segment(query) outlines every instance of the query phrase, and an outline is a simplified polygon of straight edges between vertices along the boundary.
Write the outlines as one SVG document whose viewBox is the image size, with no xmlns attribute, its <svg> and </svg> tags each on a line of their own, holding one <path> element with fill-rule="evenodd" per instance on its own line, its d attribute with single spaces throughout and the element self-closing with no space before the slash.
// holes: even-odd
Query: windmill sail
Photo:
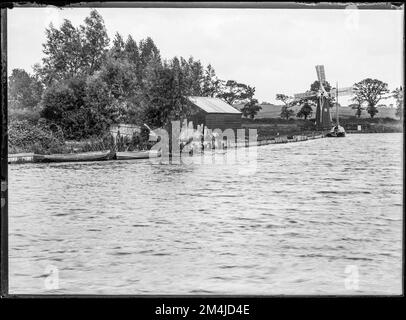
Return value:
<svg viewBox="0 0 406 320">
<path fill-rule="evenodd" d="M 317 76 L 320 84 L 322 85 L 322 83 L 326 82 L 325 72 L 324 67 L 324 65 L 317 65 L 316 68 Z"/>
<path fill-rule="evenodd" d="M 352 87 L 343 87 L 345 88 L 341 88 L 334 90 L 332 90 L 331 93 L 334 97 L 341 96 L 346 96 L 353 95 L 354 93 L 354 88 Z"/>
<path fill-rule="evenodd" d="M 315 97 L 317 93 L 312 91 L 309 91 L 307 92 L 294 94 L 294 99 L 303 99 L 313 97 Z"/>
</svg>

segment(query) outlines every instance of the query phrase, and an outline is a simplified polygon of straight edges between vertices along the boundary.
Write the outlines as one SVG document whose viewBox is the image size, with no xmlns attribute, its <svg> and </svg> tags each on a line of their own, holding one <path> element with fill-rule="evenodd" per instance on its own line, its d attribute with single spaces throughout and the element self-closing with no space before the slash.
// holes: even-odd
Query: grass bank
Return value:
<svg viewBox="0 0 406 320">
<path fill-rule="evenodd" d="M 259 140 L 270 139 L 280 136 L 290 136 L 303 134 L 304 135 L 319 134 L 319 132 L 314 124 L 314 119 L 307 120 L 297 119 L 289 119 L 271 118 L 265 119 L 243 119 L 242 127 L 248 129 L 257 129 L 258 136 Z M 381 118 L 369 119 L 352 117 L 340 120 L 340 125 L 344 127 L 347 132 L 374 133 L 380 133 L 403 132 L 403 126 L 402 121 L 389 118 Z M 361 126 L 361 131 L 358 131 L 358 126 Z"/>
</svg>

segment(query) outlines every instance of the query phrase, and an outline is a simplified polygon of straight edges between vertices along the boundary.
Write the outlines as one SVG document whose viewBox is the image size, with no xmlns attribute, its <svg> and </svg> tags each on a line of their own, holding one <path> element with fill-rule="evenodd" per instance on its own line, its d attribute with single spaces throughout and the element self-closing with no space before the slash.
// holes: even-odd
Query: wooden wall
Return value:
<svg viewBox="0 0 406 320">
<path fill-rule="evenodd" d="M 242 118 L 241 114 L 225 114 L 207 113 L 205 119 L 205 124 L 208 128 L 212 129 L 216 129 L 218 128 L 224 131 L 226 129 L 237 129 L 241 128 Z"/>
</svg>

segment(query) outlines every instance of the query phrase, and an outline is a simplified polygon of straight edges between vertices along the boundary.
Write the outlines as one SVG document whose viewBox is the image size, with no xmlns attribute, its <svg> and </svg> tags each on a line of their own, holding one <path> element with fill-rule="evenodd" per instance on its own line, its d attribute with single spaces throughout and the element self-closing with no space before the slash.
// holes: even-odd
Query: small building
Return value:
<svg viewBox="0 0 406 320">
<path fill-rule="evenodd" d="M 120 123 L 118 124 L 111 125 L 109 130 L 110 132 L 113 136 L 117 136 L 118 132 L 120 133 L 120 136 L 126 136 L 130 138 L 135 134 L 140 134 L 141 132 L 141 127 L 137 125 L 131 124 Z"/>
<path fill-rule="evenodd" d="M 242 118 L 242 113 L 237 109 L 222 100 L 218 98 L 194 96 L 190 96 L 186 98 L 190 103 L 190 114 L 188 117 L 188 121 L 193 121 L 194 125 L 204 124 L 208 128 L 213 130 L 216 129 L 220 129 L 223 131 L 227 129 L 231 129 L 235 130 L 241 128 Z"/>
</svg>

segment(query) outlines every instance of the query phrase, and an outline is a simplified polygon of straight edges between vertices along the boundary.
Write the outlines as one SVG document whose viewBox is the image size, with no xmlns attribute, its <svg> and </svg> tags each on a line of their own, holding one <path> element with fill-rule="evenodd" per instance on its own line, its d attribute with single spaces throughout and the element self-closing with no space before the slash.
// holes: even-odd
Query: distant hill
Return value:
<svg viewBox="0 0 406 320">
<path fill-rule="evenodd" d="M 257 115 L 256 118 L 280 118 L 280 114 L 282 105 L 267 104 L 259 104 L 262 108 Z M 389 118 L 398 119 L 396 116 L 396 109 L 388 107 L 378 107 L 378 114 L 374 117 L 379 118 L 384 118 L 388 117 Z M 350 107 L 346 106 L 339 107 L 340 117 L 345 118 L 351 117 L 355 116 L 355 110 Z M 366 110 L 362 110 L 361 118 L 369 118 L 370 116 Z M 241 110 L 244 106 L 244 104 L 234 104 L 233 106 L 239 110 Z M 296 106 L 292 108 L 294 110 L 295 114 L 299 111 L 300 107 Z M 335 117 L 335 108 L 332 108 L 331 112 L 333 120 Z M 315 115 L 315 107 L 312 114 L 313 118 Z M 292 117 L 296 119 L 296 116 Z"/>
</svg>

